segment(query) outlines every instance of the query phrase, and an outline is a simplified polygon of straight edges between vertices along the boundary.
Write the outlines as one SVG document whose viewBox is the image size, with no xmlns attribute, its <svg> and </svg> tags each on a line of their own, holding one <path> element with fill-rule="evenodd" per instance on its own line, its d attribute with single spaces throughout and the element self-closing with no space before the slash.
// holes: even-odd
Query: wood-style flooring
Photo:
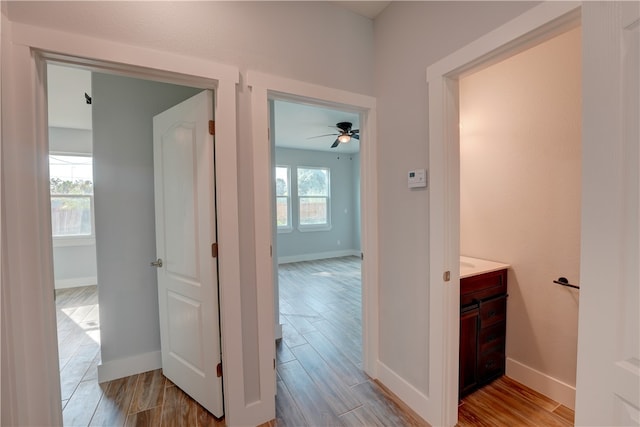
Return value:
<svg viewBox="0 0 640 427">
<path fill-rule="evenodd" d="M 263 426 L 421 426 L 427 424 L 382 387 L 362 373 L 362 362 L 360 259 L 355 256 L 329 260 L 284 264 L 279 267 L 281 322 L 283 326 L 283 339 L 277 343 L 277 378 L 276 419 Z M 97 366 L 100 362 L 98 307 L 95 286 L 57 291 L 58 326 L 64 426 L 179 426 L 188 427 L 209 426 L 224 427 L 224 421 L 216 419 L 156 370 L 100 384 L 97 383 Z M 459 408 L 459 426 L 573 426 L 573 411 L 507 378 L 503 378 L 464 398 Z"/>
<path fill-rule="evenodd" d="M 278 388 L 276 420 L 272 425 L 301 426 L 335 425 L 348 426 L 398 426 L 425 425 L 422 420 L 401 404 L 362 372 L 361 301 L 360 260 L 355 257 L 279 265 L 281 322 L 283 326 L 283 340 L 278 344 L 277 358 Z M 573 411 L 507 377 L 503 377 L 463 399 L 459 408 L 459 426 L 506 426 L 573 426 Z"/>
<path fill-rule="evenodd" d="M 523 385 L 508 377 L 504 376 L 463 398 L 458 411 L 458 427 L 479 426 L 483 427 L 510 426 L 529 426 L 550 427 L 554 426 L 565 427 L 574 425 L 574 411 Z"/>
<path fill-rule="evenodd" d="M 161 370 L 156 370 L 100 384 L 97 381 L 97 366 L 100 362 L 99 310 L 96 285 L 78 288 L 56 290 L 56 302 L 63 414 L 63 422 L 65 427 L 103 426 L 107 427 L 126 426 L 171 427 L 223 427 L 225 422 L 218 420 L 162 375 Z"/>
<path fill-rule="evenodd" d="M 407 409 L 398 405 L 386 391 L 366 376 L 362 370 L 361 285 L 361 260 L 357 257 L 344 257 L 335 259 L 284 264 L 279 266 L 280 321 L 283 326 L 283 339 L 277 343 L 277 376 L 276 421 L 271 425 L 296 427 L 307 426 L 416 426 L 427 425 Z"/>
<path fill-rule="evenodd" d="M 63 414 L 66 423 L 79 422 L 88 425 L 89 418 L 85 422 L 79 418 L 79 412 L 86 412 L 85 406 L 97 406 L 96 395 L 93 391 L 97 385 L 97 366 L 100 362 L 99 308 L 98 303 L 97 286 L 90 286 L 56 290 L 56 306 L 59 360 Z"/>
</svg>

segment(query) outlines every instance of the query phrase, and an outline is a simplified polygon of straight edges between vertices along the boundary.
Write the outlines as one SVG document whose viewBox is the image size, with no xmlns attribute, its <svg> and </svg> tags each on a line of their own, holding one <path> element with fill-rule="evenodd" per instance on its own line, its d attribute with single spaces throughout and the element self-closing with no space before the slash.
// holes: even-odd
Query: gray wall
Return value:
<svg viewBox="0 0 640 427">
<path fill-rule="evenodd" d="M 374 22 L 375 45 L 375 95 L 377 99 L 378 182 L 380 283 L 379 298 L 379 354 L 381 361 L 402 378 L 421 391 L 428 394 L 428 336 L 411 333 L 412 329 L 428 330 L 429 314 L 427 310 L 430 266 L 428 264 L 429 210 L 440 208 L 428 206 L 428 191 L 411 191 L 407 188 L 406 173 L 411 169 L 428 167 L 428 88 L 425 82 L 425 74 L 427 67 L 532 7 L 532 2 L 421 2 L 392 2 Z"/>
<path fill-rule="evenodd" d="M 359 211 L 359 188 L 356 193 L 356 186 L 360 182 L 354 182 L 354 177 L 359 177 L 359 153 L 349 154 L 338 154 L 326 152 L 280 148 L 276 148 L 276 165 L 289 166 L 291 170 L 291 200 L 292 228 L 291 232 L 279 232 L 277 239 L 277 251 L 280 262 L 285 261 L 295 261 L 297 257 L 306 255 L 312 258 L 323 258 L 333 252 L 344 251 L 360 251 L 359 228 L 359 219 L 357 215 Z M 298 208 L 296 170 L 297 166 L 326 167 L 330 168 L 330 191 L 331 229 L 327 230 L 302 232 L 298 230 Z"/>
<path fill-rule="evenodd" d="M 94 73 L 92 77 L 93 97 L 94 177 L 98 286 L 100 305 L 102 363 L 160 350 L 156 270 L 148 265 L 156 257 L 154 193 L 152 117 L 199 92 L 195 89 L 116 76 Z"/>
<path fill-rule="evenodd" d="M 163 50 L 236 65 L 242 74 L 238 88 L 238 163 L 242 321 L 244 356 L 258 354 L 257 337 L 254 218 L 254 203 L 250 92 L 245 83 L 247 70 L 256 70 L 302 81 L 377 96 L 378 159 L 377 172 L 379 185 L 378 204 L 380 259 L 379 271 L 380 357 L 383 363 L 416 388 L 425 392 L 429 364 L 426 339 L 417 339 L 411 330 L 428 328 L 428 262 L 428 229 L 429 209 L 438 209 L 427 205 L 428 191 L 407 191 L 406 171 L 427 165 L 428 141 L 426 67 L 532 7 L 532 3 L 518 2 L 393 2 L 374 22 L 341 9 L 327 2 L 117 2 L 12 2 L 7 6 L 10 20 L 153 49 Z M 246 401 L 251 403 L 258 395 L 257 365 L 254 370 L 245 369 Z M 334 63 L 348 63 L 349 67 L 335 67 Z"/>
<path fill-rule="evenodd" d="M 84 238 L 70 244 L 68 239 L 63 246 L 54 239 L 53 255 L 55 284 L 56 289 L 65 287 L 82 286 L 96 284 L 97 269 L 96 262 L 96 249 L 95 242 Z M 49 149 L 53 152 L 84 154 L 92 155 L 92 131 L 87 129 L 77 129 L 54 127 L 49 127 Z"/>
<path fill-rule="evenodd" d="M 246 85 L 247 69 L 369 95 L 374 94 L 374 38 L 372 21 L 327 2 L 136 2 L 12 2 L 7 6 L 10 20 L 112 41 L 216 61 L 237 66 L 242 74 L 237 95 L 239 217 L 242 320 L 242 328 L 245 368 L 245 401 L 251 402 L 259 398 L 257 334 L 254 211 L 265 207 L 255 207 L 254 202 L 250 91 Z M 334 63 L 347 63 L 347 67 L 329 66 Z"/>
<path fill-rule="evenodd" d="M 353 208 L 354 224 L 353 228 L 354 232 L 354 249 L 361 250 L 361 193 L 360 170 L 360 154 L 358 154 L 353 156 L 352 178 L 352 188 Z"/>
</svg>

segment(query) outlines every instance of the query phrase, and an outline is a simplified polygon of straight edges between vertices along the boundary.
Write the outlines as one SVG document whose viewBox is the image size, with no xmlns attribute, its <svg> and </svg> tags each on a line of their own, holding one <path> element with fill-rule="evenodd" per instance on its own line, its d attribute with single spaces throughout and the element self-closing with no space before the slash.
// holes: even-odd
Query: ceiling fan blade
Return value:
<svg viewBox="0 0 640 427">
<path fill-rule="evenodd" d="M 357 140 L 359 140 L 360 136 L 357 134 L 353 134 L 352 133 L 351 138 L 353 138 Z"/>
<path fill-rule="evenodd" d="M 355 129 L 350 132 L 352 133 L 359 133 L 359 129 Z"/>
<path fill-rule="evenodd" d="M 336 148 L 340 143 L 341 142 L 337 139 L 336 139 L 333 144 L 332 144 L 330 148 Z"/>
<path fill-rule="evenodd" d="M 331 134 L 327 134 L 315 136 L 306 138 L 307 139 L 311 139 L 323 137 L 330 136 L 334 136 L 339 134 L 333 133 Z"/>
</svg>

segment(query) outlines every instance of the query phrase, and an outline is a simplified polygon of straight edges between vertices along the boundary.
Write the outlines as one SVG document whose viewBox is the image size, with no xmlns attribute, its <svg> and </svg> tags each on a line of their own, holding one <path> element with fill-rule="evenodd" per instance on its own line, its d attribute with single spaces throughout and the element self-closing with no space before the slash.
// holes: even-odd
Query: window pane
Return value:
<svg viewBox="0 0 640 427">
<path fill-rule="evenodd" d="M 276 196 L 289 196 L 289 176 L 288 167 L 276 167 Z"/>
<path fill-rule="evenodd" d="M 327 198 L 305 197 L 299 197 L 300 209 L 300 225 L 311 225 L 326 224 L 328 223 L 327 212 Z"/>
<path fill-rule="evenodd" d="M 288 206 L 288 197 L 277 197 L 277 226 L 281 227 L 289 225 L 289 220 L 288 215 L 289 211 Z"/>
<path fill-rule="evenodd" d="M 49 158 L 51 194 L 93 194 L 93 184 L 92 161 L 92 157 L 79 156 L 49 155 Z"/>
<path fill-rule="evenodd" d="M 92 157 L 86 156 L 64 155 L 49 155 L 49 160 L 51 203 L 52 211 L 52 233 L 54 237 L 89 236 L 93 235 L 92 224 L 92 204 L 93 184 Z"/>
<path fill-rule="evenodd" d="M 301 168 L 297 168 L 298 188 L 298 196 L 320 196 L 329 197 L 329 169 Z"/>
<path fill-rule="evenodd" d="M 52 218 L 53 237 L 88 235 L 92 235 L 91 212 L 91 198 L 88 196 L 51 196 Z"/>
</svg>

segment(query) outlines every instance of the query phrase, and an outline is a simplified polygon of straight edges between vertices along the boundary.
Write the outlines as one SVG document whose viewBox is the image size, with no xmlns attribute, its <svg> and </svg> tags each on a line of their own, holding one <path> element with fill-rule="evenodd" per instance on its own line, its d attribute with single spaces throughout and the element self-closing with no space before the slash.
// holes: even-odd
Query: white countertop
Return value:
<svg viewBox="0 0 640 427">
<path fill-rule="evenodd" d="M 510 264 L 501 263 L 499 262 L 481 259 L 463 256 L 460 256 L 460 279 L 490 272 L 497 271 L 509 268 Z"/>
</svg>

